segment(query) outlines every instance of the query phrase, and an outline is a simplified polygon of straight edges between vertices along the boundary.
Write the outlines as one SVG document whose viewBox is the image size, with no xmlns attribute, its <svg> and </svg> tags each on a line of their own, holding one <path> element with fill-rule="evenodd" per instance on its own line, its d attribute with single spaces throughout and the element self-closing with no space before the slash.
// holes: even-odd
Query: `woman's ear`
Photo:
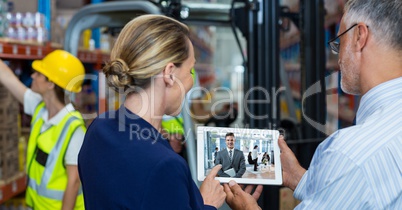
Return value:
<svg viewBox="0 0 402 210">
<path fill-rule="evenodd" d="M 55 87 L 55 83 L 51 81 L 48 81 L 48 89 L 54 89 Z"/>
<path fill-rule="evenodd" d="M 165 82 L 168 86 L 173 86 L 174 82 L 174 77 L 173 73 L 176 67 L 173 63 L 168 63 L 163 71 L 163 78 Z"/>
</svg>

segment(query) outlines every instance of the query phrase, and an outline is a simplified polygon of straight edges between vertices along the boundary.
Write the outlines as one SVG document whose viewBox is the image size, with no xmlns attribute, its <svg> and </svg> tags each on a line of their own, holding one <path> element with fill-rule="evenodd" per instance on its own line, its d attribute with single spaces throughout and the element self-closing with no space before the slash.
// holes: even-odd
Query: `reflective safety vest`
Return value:
<svg viewBox="0 0 402 210">
<path fill-rule="evenodd" d="M 26 204 L 35 210 L 57 210 L 62 208 L 62 202 L 64 193 L 66 189 L 68 179 L 64 159 L 71 137 L 75 130 L 80 127 L 86 131 L 84 122 L 80 113 L 76 111 L 72 111 L 63 118 L 58 125 L 54 125 L 41 133 L 41 128 L 44 122 L 42 116 L 45 110 L 45 105 L 42 101 L 36 108 L 32 117 L 31 126 L 31 132 L 27 149 L 27 156 L 26 167 L 28 179 L 28 184 L 26 192 Z M 84 203 L 82 191 L 80 188 L 76 201 L 75 209 L 84 209 Z"/>
<path fill-rule="evenodd" d="M 181 114 L 179 114 L 179 115 L 175 117 L 171 116 L 163 116 L 162 123 L 162 127 L 167 133 L 172 134 L 176 133 L 179 134 L 184 135 L 184 131 L 183 118 Z"/>
</svg>

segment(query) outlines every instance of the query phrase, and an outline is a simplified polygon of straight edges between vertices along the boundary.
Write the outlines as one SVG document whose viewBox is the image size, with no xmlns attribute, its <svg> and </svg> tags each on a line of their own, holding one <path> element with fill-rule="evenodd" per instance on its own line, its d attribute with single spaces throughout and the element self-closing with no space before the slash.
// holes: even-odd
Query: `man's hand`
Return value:
<svg viewBox="0 0 402 210">
<path fill-rule="evenodd" d="M 225 192 L 223 191 L 223 187 L 218 180 L 214 180 L 218 172 L 222 167 L 222 165 L 216 165 L 211 171 L 210 173 L 205 179 L 200 188 L 200 191 L 204 201 L 204 204 L 207 205 L 213 206 L 217 208 L 221 207 L 225 200 L 226 196 Z"/>
<path fill-rule="evenodd" d="M 228 184 L 224 184 L 224 189 L 226 193 L 226 201 L 229 206 L 234 210 L 258 210 L 262 209 L 258 206 L 257 201 L 261 194 L 263 187 L 262 185 L 258 185 L 252 195 L 250 194 L 252 191 L 254 187 L 253 185 L 248 185 L 244 190 L 244 192 L 242 189 L 236 182 L 232 180 Z"/>
<path fill-rule="evenodd" d="M 306 171 L 299 163 L 294 154 L 291 150 L 287 145 L 284 139 L 283 135 L 280 135 L 278 142 L 281 151 L 281 155 L 280 155 L 282 167 L 283 179 L 283 185 L 288 187 L 293 190 L 296 188 L 300 180 Z"/>
</svg>

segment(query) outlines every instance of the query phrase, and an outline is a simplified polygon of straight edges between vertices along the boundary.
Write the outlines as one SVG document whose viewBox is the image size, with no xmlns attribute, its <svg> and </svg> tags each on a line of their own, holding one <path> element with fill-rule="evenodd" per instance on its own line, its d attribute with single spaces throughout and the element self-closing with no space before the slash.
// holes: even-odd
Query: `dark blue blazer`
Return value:
<svg viewBox="0 0 402 210">
<path fill-rule="evenodd" d="M 89 127 L 79 154 L 78 163 L 79 173 L 82 183 L 86 210 L 110 209 L 157 210 L 166 209 L 170 210 L 189 209 L 217 209 L 211 206 L 204 206 L 203 199 L 191 176 L 189 168 L 185 160 L 174 152 L 165 138 L 150 124 L 122 106 L 119 110 L 105 113 L 96 118 Z"/>
</svg>

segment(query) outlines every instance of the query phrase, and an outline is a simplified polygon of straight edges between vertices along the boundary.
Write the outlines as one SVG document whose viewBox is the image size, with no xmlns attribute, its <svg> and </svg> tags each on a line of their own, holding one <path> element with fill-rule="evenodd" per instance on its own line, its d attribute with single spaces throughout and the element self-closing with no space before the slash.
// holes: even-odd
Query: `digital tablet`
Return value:
<svg viewBox="0 0 402 210">
<path fill-rule="evenodd" d="M 222 183 L 226 183 L 232 180 L 242 184 L 282 185 L 282 169 L 280 159 L 280 150 L 278 145 L 279 131 L 275 130 L 240 128 L 216 127 L 207 127 L 201 126 L 197 128 L 197 176 L 199 181 L 203 181 L 215 165 L 221 164 L 222 168 L 219 173 L 216 179 Z"/>
</svg>

